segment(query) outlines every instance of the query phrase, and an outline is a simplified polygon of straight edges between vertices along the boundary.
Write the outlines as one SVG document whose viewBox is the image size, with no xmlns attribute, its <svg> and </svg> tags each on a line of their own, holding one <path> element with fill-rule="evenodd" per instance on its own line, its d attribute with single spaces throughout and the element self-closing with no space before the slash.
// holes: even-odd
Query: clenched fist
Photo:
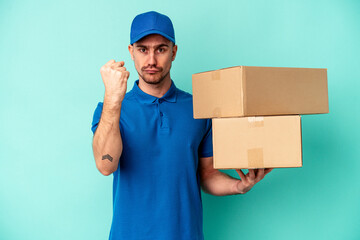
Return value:
<svg viewBox="0 0 360 240">
<path fill-rule="evenodd" d="M 129 77 L 130 73 L 126 69 L 124 66 L 124 61 L 116 62 L 115 60 L 111 60 L 101 67 L 100 71 L 105 88 L 105 97 L 113 103 L 120 104 L 124 98 L 127 88 L 127 81 Z"/>
</svg>

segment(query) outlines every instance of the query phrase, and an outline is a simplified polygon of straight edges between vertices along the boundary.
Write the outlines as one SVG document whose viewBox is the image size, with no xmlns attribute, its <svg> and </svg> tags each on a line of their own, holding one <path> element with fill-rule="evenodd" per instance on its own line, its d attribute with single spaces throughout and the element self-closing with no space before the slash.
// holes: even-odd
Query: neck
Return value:
<svg viewBox="0 0 360 240">
<path fill-rule="evenodd" d="M 155 97 L 160 98 L 165 95 L 166 92 L 170 89 L 171 85 L 171 80 L 170 76 L 166 77 L 161 83 L 155 84 L 150 84 L 146 83 L 139 75 L 139 80 L 138 87 L 144 92 Z"/>
</svg>

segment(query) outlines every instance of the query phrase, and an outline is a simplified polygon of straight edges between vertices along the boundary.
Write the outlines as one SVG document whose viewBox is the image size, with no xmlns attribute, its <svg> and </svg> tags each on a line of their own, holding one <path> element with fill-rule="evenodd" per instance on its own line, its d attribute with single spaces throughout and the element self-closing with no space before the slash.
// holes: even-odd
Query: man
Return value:
<svg viewBox="0 0 360 240">
<path fill-rule="evenodd" d="M 242 180 L 233 178 L 213 168 L 211 119 L 193 119 L 192 96 L 176 87 L 170 76 L 171 65 L 176 56 L 177 48 L 172 21 L 166 16 L 153 11 L 137 15 L 132 22 L 129 51 L 139 77 L 130 92 L 126 93 L 129 73 L 124 66 L 124 62 L 109 61 L 100 70 L 105 87 L 104 103 L 99 103 L 95 111 L 92 126 L 93 136 L 93 150 L 97 168 L 104 175 L 113 174 L 113 218 L 109 239 L 152 239 L 156 240 L 203 239 L 202 224 L 202 209 L 200 185 L 205 192 L 215 195 L 243 194 L 248 191 L 272 169 L 249 170 L 246 175 L 240 170 L 236 170 Z"/>
</svg>

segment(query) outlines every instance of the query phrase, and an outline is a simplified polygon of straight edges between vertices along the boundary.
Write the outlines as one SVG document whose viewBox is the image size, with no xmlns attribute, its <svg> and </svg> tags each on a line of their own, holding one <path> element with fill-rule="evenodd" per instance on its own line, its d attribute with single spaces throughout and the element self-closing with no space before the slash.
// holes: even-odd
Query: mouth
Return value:
<svg viewBox="0 0 360 240">
<path fill-rule="evenodd" d="M 157 70 L 145 70 L 146 73 L 150 74 L 154 74 L 160 72 Z"/>
<path fill-rule="evenodd" d="M 150 67 L 144 68 L 146 67 L 142 68 L 142 71 L 148 74 L 154 74 L 158 73 L 162 71 L 162 68 Z"/>
</svg>

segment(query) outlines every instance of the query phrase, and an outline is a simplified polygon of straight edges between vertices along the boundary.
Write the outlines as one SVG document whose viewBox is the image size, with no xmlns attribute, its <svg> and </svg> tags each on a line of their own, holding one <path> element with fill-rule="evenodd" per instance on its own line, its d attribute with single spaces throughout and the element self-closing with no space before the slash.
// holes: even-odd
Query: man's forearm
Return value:
<svg viewBox="0 0 360 240">
<path fill-rule="evenodd" d="M 228 175 L 215 169 L 213 171 L 209 172 L 205 175 L 202 176 L 202 180 L 201 182 L 203 191 L 210 194 L 218 196 L 241 194 L 237 187 L 239 180 Z"/>
<path fill-rule="evenodd" d="M 115 171 L 116 171 L 118 164 L 122 151 L 122 141 L 119 124 L 120 117 L 121 103 L 119 104 L 112 103 L 105 98 L 103 104 L 103 108 L 100 120 L 93 139 L 93 149 L 94 157 L 96 162 L 96 166 L 100 172 L 104 175 L 109 175 Z"/>
</svg>

